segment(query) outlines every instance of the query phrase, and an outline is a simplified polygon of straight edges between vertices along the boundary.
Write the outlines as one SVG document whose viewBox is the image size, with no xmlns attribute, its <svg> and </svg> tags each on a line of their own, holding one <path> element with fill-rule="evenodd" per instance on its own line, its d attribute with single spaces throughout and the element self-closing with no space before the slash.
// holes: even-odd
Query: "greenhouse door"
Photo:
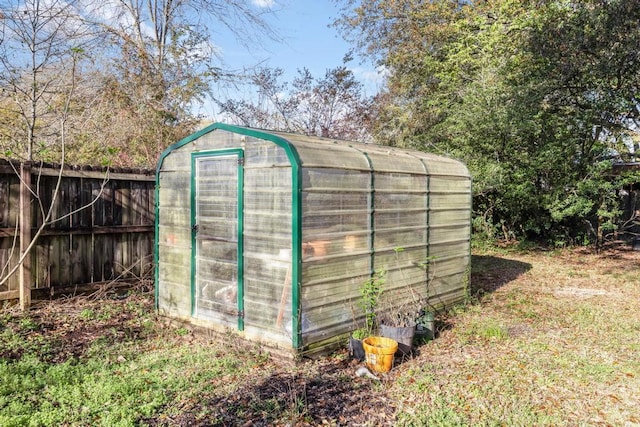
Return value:
<svg viewBox="0 0 640 427">
<path fill-rule="evenodd" d="M 243 167 L 243 152 L 239 150 L 225 150 L 220 152 L 198 153 L 192 155 L 192 233 L 194 269 L 192 276 L 192 308 L 194 317 L 198 318 L 214 320 L 226 326 L 243 330 L 242 227 L 242 213 Z"/>
</svg>

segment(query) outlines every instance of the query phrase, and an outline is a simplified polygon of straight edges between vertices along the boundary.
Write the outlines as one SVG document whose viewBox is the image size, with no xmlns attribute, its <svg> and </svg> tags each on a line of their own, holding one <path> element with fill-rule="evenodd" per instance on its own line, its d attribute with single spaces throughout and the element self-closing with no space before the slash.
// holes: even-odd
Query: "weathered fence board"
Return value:
<svg viewBox="0 0 640 427">
<path fill-rule="evenodd" d="M 153 171 L 131 171 L 81 170 L 66 167 L 59 182 L 60 169 L 53 165 L 28 164 L 24 166 L 30 174 L 32 194 L 22 193 L 30 197 L 29 216 L 32 224 L 21 232 L 33 236 L 39 235 L 29 253 L 30 268 L 27 272 L 28 289 L 62 289 L 121 278 L 126 279 L 144 276 L 152 271 L 155 175 Z M 20 171 L 22 165 L 0 160 L 0 278 L 4 279 L 12 268 L 17 266 L 21 251 L 30 241 L 22 242 L 19 224 L 21 191 L 27 192 L 16 171 Z M 20 297 L 20 273 L 19 269 L 0 285 L 0 301 Z M 50 219 L 42 226 L 50 208 Z"/>
</svg>

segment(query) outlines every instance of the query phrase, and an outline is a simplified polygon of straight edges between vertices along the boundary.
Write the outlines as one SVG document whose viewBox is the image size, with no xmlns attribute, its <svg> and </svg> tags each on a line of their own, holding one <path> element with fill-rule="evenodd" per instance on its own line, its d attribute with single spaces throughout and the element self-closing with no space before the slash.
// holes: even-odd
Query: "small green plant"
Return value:
<svg viewBox="0 0 640 427">
<path fill-rule="evenodd" d="M 23 332 L 27 332 L 34 331 L 38 329 L 39 329 L 39 325 L 35 320 L 30 317 L 24 317 L 19 321 L 20 328 Z"/>
<path fill-rule="evenodd" d="M 365 315 L 365 323 L 364 328 L 354 331 L 354 338 L 359 339 L 365 338 L 375 330 L 377 326 L 377 310 L 381 295 L 382 295 L 387 273 L 385 269 L 377 269 L 369 279 L 364 282 L 360 289 L 360 293 L 361 297 L 360 302 L 360 307 Z M 356 338 L 356 334 L 364 337 L 360 338 Z"/>
<path fill-rule="evenodd" d="M 97 319 L 96 318 L 96 314 L 94 310 L 87 308 L 88 309 L 84 309 L 80 312 L 79 317 L 83 320 L 88 321 Z"/>
<path fill-rule="evenodd" d="M 357 340 L 362 340 L 368 337 L 371 333 L 371 332 L 364 327 L 362 328 L 358 328 L 353 331 L 352 330 L 351 337 Z"/>
<path fill-rule="evenodd" d="M 190 333 L 189 329 L 188 329 L 184 327 L 181 327 L 175 330 L 176 335 L 181 336 L 185 336 L 189 334 Z"/>
</svg>

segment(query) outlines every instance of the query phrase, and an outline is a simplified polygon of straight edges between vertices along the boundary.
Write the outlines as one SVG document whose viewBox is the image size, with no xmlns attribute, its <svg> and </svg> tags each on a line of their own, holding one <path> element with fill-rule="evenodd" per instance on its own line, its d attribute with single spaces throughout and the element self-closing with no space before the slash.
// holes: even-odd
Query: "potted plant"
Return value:
<svg viewBox="0 0 640 427">
<path fill-rule="evenodd" d="M 364 316 L 364 325 L 358 326 L 357 318 L 352 308 L 352 316 L 357 327 L 351 333 L 349 341 L 349 347 L 352 357 L 362 361 L 365 357 L 362 341 L 376 332 L 377 328 L 377 314 L 379 301 L 382 294 L 386 271 L 380 269 L 375 272 L 374 275 L 365 281 L 360 288 L 360 298 L 358 305 Z"/>
<path fill-rule="evenodd" d="M 419 292 L 412 286 L 395 290 L 384 289 L 379 305 L 380 309 L 378 316 L 380 331 L 380 335 L 394 339 L 399 343 L 399 351 L 404 354 L 411 354 L 413 347 L 413 341 L 418 328 L 421 333 L 425 328 L 433 328 L 433 313 L 429 308 L 429 297 L 428 290 L 431 279 L 428 278 L 424 292 Z M 394 248 L 397 265 L 405 283 L 407 282 L 403 267 L 400 262 L 399 254 L 405 249 L 402 248 Z M 417 267 L 428 273 L 430 264 L 433 260 L 432 256 L 419 263 L 415 263 Z"/>
<path fill-rule="evenodd" d="M 398 342 L 398 350 L 403 354 L 411 354 L 413 347 L 413 342 L 416 331 L 416 318 L 418 317 L 421 304 L 417 298 L 415 300 L 398 295 L 394 292 L 390 292 L 385 295 L 384 303 L 381 305 L 387 309 L 380 313 L 380 322 L 379 327 L 381 336 L 391 338 Z"/>
<path fill-rule="evenodd" d="M 363 345 L 363 340 L 372 335 L 363 327 L 355 329 L 351 333 L 349 339 L 349 352 L 352 358 L 361 361 L 365 361 L 365 353 Z"/>
</svg>

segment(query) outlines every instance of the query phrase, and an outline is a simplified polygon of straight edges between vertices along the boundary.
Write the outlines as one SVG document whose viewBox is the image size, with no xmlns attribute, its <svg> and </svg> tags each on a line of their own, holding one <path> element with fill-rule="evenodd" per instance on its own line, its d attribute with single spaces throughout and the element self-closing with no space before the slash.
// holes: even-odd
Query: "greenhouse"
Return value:
<svg viewBox="0 0 640 427">
<path fill-rule="evenodd" d="M 361 285 L 380 270 L 386 271 L 386 286 L 400 293 L 420 293 L 434 306 L 446 306 L 464 299 L 469 274 L 470 248 L 471 179 L 465 166 L 458 161 L 430 154 L 384 146 L 254 129 L 215 123 L 166 149 L 157 166 L 156 222 L 156 306 L 160 314 L 216 331 L 235 331 L 243 337 L 293 355 L 319 353 L 343 344 L 349 333 L 365 318 L 359 304 Z"/>
</svg>

